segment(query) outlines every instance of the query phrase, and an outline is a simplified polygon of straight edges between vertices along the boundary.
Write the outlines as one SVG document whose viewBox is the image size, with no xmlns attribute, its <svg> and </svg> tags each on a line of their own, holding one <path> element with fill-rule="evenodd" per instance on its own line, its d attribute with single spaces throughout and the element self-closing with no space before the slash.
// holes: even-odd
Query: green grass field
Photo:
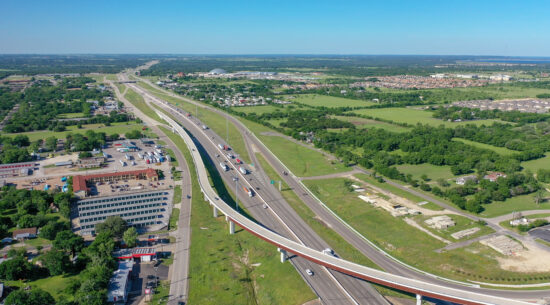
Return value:
<svg viewBox="0 0 550 305">
<path fill-rule="evenodd" d="M 337 116 L 332 116 L 335 118 L 343 121 L 347 121 L 352 123 L 358 128 L 362 129 L 371 128 L 379 128 L 384 129 L 391 132 L 405 132 L 409 131 L 409 128 L 404 127 L 397 125 L 379 121 L 359 117 Z"/>
<path fill-rule="evenodd" d="M 471 145 L 479 148 L 491 150 L 499 154 L 504 155 L 511 155 L 519 152 L 508 149 L 504 147 L 499 147 L 482 143 L 472 141 L 460 138 L 453 138 L 453 141 L 459 141 L 469 145 Z"/>
<path fill-rule="evenodd" d="M 328 160 L 324 155 L 317 151 L 303 146 L 280 136 L 272 135 L 267 135 L 264 133 L 271 133 L 275 131 L 262 125 L 242 118 L 237 118 L 244 124 L 296 175 L 301 176 L 314 176 L 346 171 L 349 169 L 336 160 Z"/>
<path fill-rule="evenodd" d="M 412 165 L 408 164 L 400 165 L 395 166 L 399 171 L 405 174 L 410 174 L 416 179 L 421 180 L 420 177 L 421 175 L 426 174 L 430 180 L 434 181 L 441 178 L 444 179 L 449 179 L 454 177 L 450 170 L 450 166 L 438 166 L 427 163 L 422 163 L 424 164 Z"/>
<path fill-rule="evenodd" d="M 381 108 L 379 109 L 364 109 L 351 111 L 352 113 L 370 116 L 376 118 L 387 120 L 391 120 L 395 122 L 404 123 L 415 125 L 419 123 L 424 124 L 428 124 L 434 126 L 444 125 L 446 127 L 454 127 L 468 124 L 481 125 L 483 124 L 488 125 L 492 124 L 495 120 L 480 120 L 460 122 L 451 122 L 438 119 L 432 117 L 432 112 L 411 108 Z"/>
<path fill-rule="evenodd" d="M 348 191 L 345 186 L 343 177 L 334 179 L 308 180 L 303 182 L 336 213 L 362 234 L 383 249 L 406 263 L 431 273 L 440 275 L 459 280 L 464 280 L 468 279 L 491 282 L 507 282 L 520 280 L 525 283 L 547 281 L 539 277 L 550 277 L 550 273 L 519 273 L 500 269 L 498 261 L 494 258 L 502 256 L 495 251 L 478 243 L 461 248 L 440 253 L 435 252 L 436 249 L 444 248 L 445 244 L 423 232 L 408 225 L 402 219 L 393 217 L 384 210 L 376 208 L 358 198 L 356 193 Z"/>
<path fill-rule="evenodd" d="M 75 295 L 69 294 L 64 291 L 69 284 L 74 281 L 79 279 L 79 275 L 59 275 L 57 276 L 50 276 L 46 278 L 28 282 L 18 281 L 4 281 L 4 285 L 8 286 L 23 287 L 29 286 L 42 289 L 50 293 L 57 301 L 62 296 L 67 300 L 72 300 Z"/>
<path fill-rule="evenodd" d="M 67 126 L 67 130 L 62 132 L 46 131 L 38 131 L 18 133 L 7 133 L 2 135 L 13 137 L 19 134 L 28 136 L 30 141 L 35 141 L 41 139 L 45 139 L 49 137 L 53 136 L 57 138 L 65 138 L 69 133 L 74 134 L 78 133 L 83 134 L 88 130 L 92 130 L 96 132 L 105 132 L 107 135 L 115 133 L 122 134 L 133 130 L 137 130 L 141 131 L 143 125 L 137 124 L 133 121 L 130 122 L 112 123 L 110 127 L 103 124 L 94 124 L 82 125 L 82 129 L 78 129 L 76 125 L 71 126 Z"/>
<path fill-rule="evenodd" d="M 339 172 L 343 172 L 349 169 L 336 160 L 329 160 L 319 152 L 302 146 L 287 139 L 279 136 L 269 136 L 260 134 L 258 137 L 294 174 L 303 177 L 324 175 Z"/>
<path fill-rule="evenodd" d="M 478 215 L 489 218 L 511 213 L 520 211 L 550 209 L 550 201 L 546 201 L 537 205 L 534 201 L 534 194 L 527 194 L 513 197 L 501 202 L 496 201 L 482 206 L 486 209 Z M 548 196 L 548 192 L 546 192 L 544 197 Z"/>
<path fill-rule="evenodd" d="M 546 169 L 550 169 L 550 154 L 547 153 L 543 158 L 521 162 L 521 166 L 526 170 L 530 170 L 531 172 L 535 173 L 541 168 Z"/>
<path fill-rule="evenodd" d="M 197 180 L 195 169 L 191 156 L 182 139 L 173 133 L 166 133 L 182 152 L 188 163 L 191 176 L 193 194 L 192 199 L 192 216 L 191 220 L 192 242 L 190 260 L 189 304 L 302 304 L 316 297 L 289 263 L 281 264 L 275 247 L 241 229 L 237 228 L 236 233 L 230 237 L 228 233 L 228 226 L 223 217 L 213 218 L 211 208 L 202 198 Z"/>
<path fill-rule="evenodd" d="M 321 95 L 313 94 L 301 94 L 299 95 L 292 95 L 296 98 L 292 99 L 288 99 L 288 96 L 282 97 L 285 99 L 292 102 L 296 101 L 303 104 L 315 107 L 326 107 L 330 108 L 343 107 L 352 107 L 367 106 L 374 105 L 374 103 L 362 100 L 358 100 L 346 98 L 337 97 Z"/>
<path fill-rule="evenodd" d="M 76 113 L 66 113 L 58 115 L 57 118 L 63 119 L 76 118 L 82 118 L 84 117 L 84 113 L 80 112 Z"/>
<path fill-rule="evenodd" d="M 166 123 L 157 114 L 152 108 L 148 106 L 143 97 L 133 90 L 128 90 L 124 97 L 129 101 L 137 108 L 146 115 L 160 123 Z"/>
<path fill-rule="evenodd" d="M 263 105 L 259 106 L 254 106 L 234 107 L 230 108 L 235 111 L 248 114 L 251 113 L 255 113 L 259 115 L 266 113 L 270 113 L 278 111 L 284 111 L 290 106 L 285 106 L 281 107 L 270 105 Z M 298 105 L 296 105 L 295 108 L 299 109 L 303 109 L 305 108 Z"/>
</svg>

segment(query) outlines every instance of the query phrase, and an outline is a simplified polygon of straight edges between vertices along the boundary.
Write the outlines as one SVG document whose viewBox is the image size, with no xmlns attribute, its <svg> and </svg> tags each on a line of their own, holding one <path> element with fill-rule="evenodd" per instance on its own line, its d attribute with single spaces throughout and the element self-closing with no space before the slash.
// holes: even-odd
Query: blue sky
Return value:
<svg viewBox="0 0 550 305">
<path fill-rule="evenodd" d="M 397 1 L 393 0 L 363 1 L 286 1 L 239 1 L 235 0 L 215 1 L 180 1 L 74 0 L 68 1 L 0 0 L 0 53 L 166 53 L 189 54 L 426 54 L 550 56 L 550 1 L 499 1 L 481 0 Z"/>
</svg>

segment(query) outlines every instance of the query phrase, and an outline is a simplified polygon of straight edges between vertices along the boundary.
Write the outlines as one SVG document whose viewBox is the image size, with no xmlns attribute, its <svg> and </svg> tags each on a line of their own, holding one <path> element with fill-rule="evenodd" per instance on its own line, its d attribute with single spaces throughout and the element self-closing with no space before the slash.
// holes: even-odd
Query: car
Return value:
<svg viewBox="0 0 550 305">
<path fill-rule="evenodd" d="M 309 276 L 313 276 L 313 274 L 314 274 L 312 270 L 308 269 L 305 270 L 305 271 Z"/>
<path fill-rule="evenodd" d="M 263 206 L 264 209 L 267 209 L 268 207 L 265 203 Z"/>
<path fill-rule="evenodd" d="M 329 256 L 337 257 L 332 249 L 328 248 L 324 248 L 326 249 L 322 250 L 322 253 L 326 255 L 331 255 Z"/>
<path fill-rule="evenodd" d="M 150 273 L 147 277 L 148 280 L 152 280 L 155 279 L 155 276 L 151 274 Z"/>
</svg>

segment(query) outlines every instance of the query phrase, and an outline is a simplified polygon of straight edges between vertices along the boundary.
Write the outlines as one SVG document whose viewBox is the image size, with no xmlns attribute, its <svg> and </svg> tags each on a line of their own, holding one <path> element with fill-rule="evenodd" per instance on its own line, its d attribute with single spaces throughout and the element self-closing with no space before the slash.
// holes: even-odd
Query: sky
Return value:
<svg viewBox="0 0 550 305">
<path fill-rule="evenodd" d="M 414 0 L 406 1 L 386 0 L 340 1 L 308 0 L 203 1 L 81 0 L 0 0 L 0 54 L 30 53 L 35 54 L 89 54 L 93 53 L 154 54 L 393 54 L 550 56 L 550 1 L 466 0 Z"/>
</svg>

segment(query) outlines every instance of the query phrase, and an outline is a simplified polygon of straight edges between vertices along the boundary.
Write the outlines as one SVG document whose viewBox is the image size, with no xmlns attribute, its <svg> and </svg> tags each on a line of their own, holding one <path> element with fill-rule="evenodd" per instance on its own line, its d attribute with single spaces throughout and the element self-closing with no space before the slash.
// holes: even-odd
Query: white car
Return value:
<svg viewBox="0 0 550 305">
<path fill-rule="evenodd" d="M 268 207 L 265 203 L 263 206 L 264 209 L 267 209 Z"/>
<path fill-rule="evenodd" d="M 331 256 L 336 257 L 336 256 L 333 250 L 329 248 L 327 248 L 323 250 L 322 253 L 326 255 L 330 255 Z"/>
<path fill-rule="evenodd" d="M 306 269 L 305 271 L 309 276 L 313 276 L 314 273 L 312 273 L 314 272 L 309 269 Z"/>
</svg>

